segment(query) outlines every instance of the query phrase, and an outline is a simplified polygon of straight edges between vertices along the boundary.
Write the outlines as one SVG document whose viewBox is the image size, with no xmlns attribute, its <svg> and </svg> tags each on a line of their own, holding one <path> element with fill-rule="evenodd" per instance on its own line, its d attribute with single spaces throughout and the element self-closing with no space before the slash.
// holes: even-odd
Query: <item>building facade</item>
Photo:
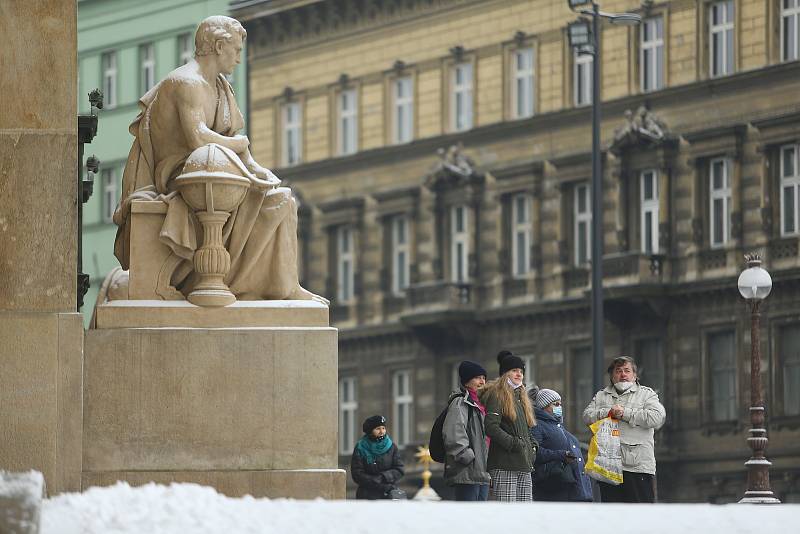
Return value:
<svg viewBox="0 0 800 534">
<path fill-rule="evenodd" d="M 123 171 L 133 139 L 128 129 L 138 113 L 138 99 L 150 88 L 172 70 L 190 60 L 194 51 L 194 33 L 200 21 L 211 15 L 226 15 L 229 11 L 228 0 L 78 0 L 78 108 L 80 113 L 89 113 L 88 92 L 97 87 L 104 92 L 104 108 L 99 114 L 98 136 L 85 148 L 86 156 L 95 154 L 101 163 L 94 185 L 94 193 L 83 209 L 83 271 L 90 275 L 90 289 L 84 300 L 83 314 L 87 323 L 91 317 L 98 291 L 107 273 L 119 263 L 112 253 L 117 226 L 111 220 L 119 199 Z M 237 68 L 231 80 L 242 112 L 246 113 L 246 68 L 244 60 Z"/>
<path fill-rule="evenodd" d="M 577 17 L 562 0 L 388 0 L 270 1 L 240 0 L 231 6 L 248 31 L 250 133 L 256 159 L 272 167 L 297 193 L 300 203 L 300 260 L 303 285 L 332 299 L 331 316 L 340 329 L 339 412 L 341 466 L 346 467 L 363 418 L 378 412 L 388 416 L 390 434 L 410 455 L 426 441 L 433 421 L 457 382 L 456 366 L 463 358 L 478 361 L 495 374 L 497 350 L 508 348 L 527 360 L 527 382 L 558 390 L 564 399 L 566 424 L 585 441 L 590 436 L 579 415 L 593 395 L 589 287 L 591 208 L 591 57 L 573 54 L 566 37 L 566 25 Z M 641 382 L 658 390 L 669 417 L 657 437 L 659 500 L 732 502 L 744 494 L 749 420 L 749 313 L 735 286 L 746 252 L 759 251 L 774 279 L 774 290 L 763 306 L 761 337 L 773 488 L 782 501 L 800 501 L 800 254 L 797 247 L 800 234 L 800 3 L 796 0 L 651 1 L 609 0 L 601 3 L 604 11 L 640 13 L 640 27 L 601 26 L 602 76 L 603 215 L 606 357 L 629 353 L 639 361 Z"/>
</svg>

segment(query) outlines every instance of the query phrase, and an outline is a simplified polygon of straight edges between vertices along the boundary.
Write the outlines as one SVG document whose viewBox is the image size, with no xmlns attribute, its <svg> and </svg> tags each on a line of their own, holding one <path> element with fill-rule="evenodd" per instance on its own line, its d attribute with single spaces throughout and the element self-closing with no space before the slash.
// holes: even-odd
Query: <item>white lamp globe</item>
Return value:
<svg viewBox="0 0 800 534">
<path fill-rule="evenodd" d="M 760 267 L 761 259 L 748 259 L 748 263 L 749 267 L 742 272 L 738 279 L 738 288 L 740 293 L 745 299 L 752 300 L 762 300 L 768 296 L 772 287 L 772 281 L 771 277 L 767 271 Z"/>
</svg>

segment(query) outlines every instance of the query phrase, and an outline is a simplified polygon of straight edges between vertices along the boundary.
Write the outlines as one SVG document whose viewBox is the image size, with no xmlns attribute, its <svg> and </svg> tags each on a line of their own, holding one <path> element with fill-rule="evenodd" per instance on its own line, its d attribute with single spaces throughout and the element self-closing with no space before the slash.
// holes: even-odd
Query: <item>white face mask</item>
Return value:
<svg viewBox="0 0 800 534">
<path fill-rule="evenodd" d="M 624 381 L 626 382 L 620 382 L 614 383 L 614 386 L 618 392 L 622 393 L 626 391 L 632 387 L 634 383 L 632 382 Z"/>
<path fill-rule="evenodd" d="M 516 389 L 522 386 L 522 383 L 518 384 L 516 384 L 509 378 L 507 378 L 507 383 L 514 389 Z"/>
</svg>

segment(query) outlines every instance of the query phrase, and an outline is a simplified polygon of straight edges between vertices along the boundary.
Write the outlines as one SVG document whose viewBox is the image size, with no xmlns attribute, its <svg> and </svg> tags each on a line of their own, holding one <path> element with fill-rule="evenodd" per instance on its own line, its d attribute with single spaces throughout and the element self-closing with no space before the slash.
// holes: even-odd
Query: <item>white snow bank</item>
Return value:
<svg viewBox="0 0 800 534">
<path fill-rule="evenodd" d="M 226 534 L 406 534 L 489 533 L 522 531 L 564 534 L 618 534 L 622 532 L 646 532 L 650 534 L 674 534 L 678 532 L 741 534 L 786 532 L 794 529 L 800 520 L 800 505 L 777 505 L 754 508 L 749 505 L 664 504 L 642 505 L 535 503 L 529 504 L 429 502 L 299 501 L 281 499 L 227 498 L 211 488 L 192 484 L 149 485 L 133 488 L 124 482 L 108 488 L 92 488 L 81 494 L 62 494 L 43 503 L 41 534 L 176 534 L 203 533 Z"/>
</svg>

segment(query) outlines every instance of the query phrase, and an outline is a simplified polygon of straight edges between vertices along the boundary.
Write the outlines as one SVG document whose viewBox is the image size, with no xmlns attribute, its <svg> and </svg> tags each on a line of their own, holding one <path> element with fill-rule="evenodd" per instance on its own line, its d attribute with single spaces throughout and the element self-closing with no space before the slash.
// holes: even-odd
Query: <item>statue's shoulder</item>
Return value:
<svg viewBox="0 0 800 534">
<path fill-rule="evenodd" d="M 173 70 L 162 80 L 160 89 L 164 91 L 186 94 L 201 91 L 208 85 L 197 70 L 197 65 L 190 62 Z"/>
</svg>

